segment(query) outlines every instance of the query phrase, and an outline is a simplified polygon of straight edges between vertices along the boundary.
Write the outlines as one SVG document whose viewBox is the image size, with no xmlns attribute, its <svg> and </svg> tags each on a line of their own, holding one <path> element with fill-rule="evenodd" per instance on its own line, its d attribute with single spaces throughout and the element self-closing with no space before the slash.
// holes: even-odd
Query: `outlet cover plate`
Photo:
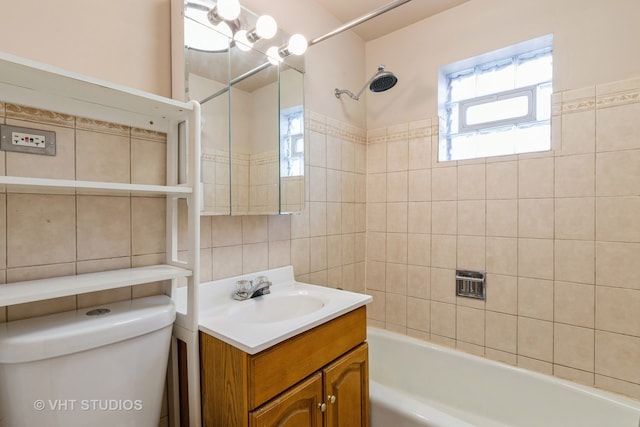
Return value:
<svg viewBox="0 0 640 427">
<path fill-rule="evenodd" d="M 56 143 L 55 132 L 34 129 L 15 126 L 4 125 L 0 125 L 0 150 L 7 151 L 12 151 L 31 154 L 36 154 L 52 156 L 56 156 Z"/>
</svg>

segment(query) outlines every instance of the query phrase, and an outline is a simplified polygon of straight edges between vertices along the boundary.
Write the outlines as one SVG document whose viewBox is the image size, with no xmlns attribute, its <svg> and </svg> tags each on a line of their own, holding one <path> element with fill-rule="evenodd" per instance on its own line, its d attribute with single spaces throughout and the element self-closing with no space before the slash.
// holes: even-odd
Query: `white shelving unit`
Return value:
<svg viewBox="0 0 640 427">
<path fill-rule="evenodd" d="M 191 276 L 191 271 L 184 268 L 167 265 L 155 265 L 153 266 L 124 269 L 95 273 L 91 273 L 72 276 L 21 282 L 0 286 L 0 300 L 3 305 L 12 305 L 47 299 L 117 288 L 141 284 L 156 281 L 170 280 Z"/>
<path fill-rule="evenodd" d="M 188 291 L 187 314 L 177 319 L 172 346 L 172 373 L 169 377 L 170 387 L 174 392 L 170 404 L 173 411 L 172 426 L 179 418 L 177 388 L 177 361 L 176 338 L 186 342 L 188 351 L 189 417 L 193 426 L 200 426 L 200 406 L 198 340 L 197 286 L 199 282 L 200 168 L 200 105 L 196 102 L 185 103 L 81 75 L 44 64 L 0 52 L 0 101 L 12 103 L 96 120 L 167 133 L 167 185 L 147 185 L 5 176 L 0 176 L 0 185 L 11 191 L 23 191 L 47 193 L 64 191 L 79 194 L 164 195 L 167 201 L 166 230 L 166 256 L 163 264 L 145 267 L 133 268 L 5 284 L 0 287 L 0 307 L 72 295 L 168 280 L 171 284 L 169 292 L 174 297 L 178 279 L 186 278 Z M 188 246 L 185 261 L 178 260 L 178 202 L 182 199 L 187 200 Z M 179 134 L 184 136 L 185 147 L 180 150 L 182 156 L 186 151 L 185 173 L 179 173 Z"/>
<path fill-rule="evenodd" d="M 136 184 L 116 183 L 89 181 L 57 180 L 38 178 L 6 176 L 0 176 L 0 185 L 5 185 L 16 191 L 25 190 L 46 192 L 64 189 L 73 189 L 79 192 L 84 191 L 94 194 L 98 193 L 121 194 L 133 194 L 144 195 L 163 194 L 173 196 L 187 195 L 192 193 L 192 187 L 183 185 L 168 186 Z"/>
</svg>

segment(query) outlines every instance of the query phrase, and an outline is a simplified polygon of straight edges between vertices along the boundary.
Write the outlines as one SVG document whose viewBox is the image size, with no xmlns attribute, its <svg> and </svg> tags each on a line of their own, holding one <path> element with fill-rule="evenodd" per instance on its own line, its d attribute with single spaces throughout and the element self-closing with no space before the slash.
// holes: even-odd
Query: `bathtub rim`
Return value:
<svg viewBox="0 0 640 427">
<path fill-rule="evenodd" d="M 487 364 L 510 371 L 517 375 L 523 375 L 537 380 L 554 383 L 563 388 L 576 390 L 576 391 L 594 396 L 628 408 L 637 411 L 639 415 L 639 427 L 640 427 L 640 400 L 636 400 L 628 396 L 605 390 L 585 385 L 561 378 L 529 370 L 502 362 L 475 355 L 456 349 L 389 330 L 369 325 L 367 327 L 367 341 L 370 335 L 388 336 L 391 339 L 399 341 L 406 341 L 412 344 L 440 353 L 450 355 L 482 364 Z M 377 381 L 372 378 L 370 372 L 370 380 Z"/>
<path fill-rule="evenodd" d="M 378 405 L 384 411 L 400 413 L 411 422 L 422 425 L 426 425 L 440 427 L 450 426 L 461 427 L 473 427 L 475 426 L 426 402 L 414 399 L 404 391 L 397 390 L 382 384 L 374 380 L 370 380 L 371 409 L 373 418 Z"/>
</svg>

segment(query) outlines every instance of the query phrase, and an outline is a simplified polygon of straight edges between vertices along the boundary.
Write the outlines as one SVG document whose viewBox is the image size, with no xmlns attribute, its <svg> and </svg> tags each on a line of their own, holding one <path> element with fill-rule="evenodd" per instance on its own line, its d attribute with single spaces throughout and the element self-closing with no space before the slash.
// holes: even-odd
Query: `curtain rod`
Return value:
<svg viewBox="0 0 640 427">
<path fill-rule="evenodd" d="M 371 12 L 353 20 L 333 30 L 326 34 L 311 40 L 308 44 L 309 47 L 352 28 L 360 24 L 378 16 L 391 10 L 408 2 L 412 0 L 397 0 Z"/>
</svg>

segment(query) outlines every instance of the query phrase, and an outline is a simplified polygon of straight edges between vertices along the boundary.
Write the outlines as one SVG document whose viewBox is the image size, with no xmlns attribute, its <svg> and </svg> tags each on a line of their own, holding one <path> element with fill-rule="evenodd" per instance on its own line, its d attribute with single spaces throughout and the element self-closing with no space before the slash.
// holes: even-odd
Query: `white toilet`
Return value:
<svg viewBox="0 0 640 427">
<path fill-rule="evenodd" d="M 96 309 L 85 309 L 0 324 L 0 427 L 32 427 L 36 426 L 61 427 L 89 426 L 96 427 L 158 427 L 175 309 L 170 298 L 158 295 L 134 300 L 103 305 Z"/>
</svg>

